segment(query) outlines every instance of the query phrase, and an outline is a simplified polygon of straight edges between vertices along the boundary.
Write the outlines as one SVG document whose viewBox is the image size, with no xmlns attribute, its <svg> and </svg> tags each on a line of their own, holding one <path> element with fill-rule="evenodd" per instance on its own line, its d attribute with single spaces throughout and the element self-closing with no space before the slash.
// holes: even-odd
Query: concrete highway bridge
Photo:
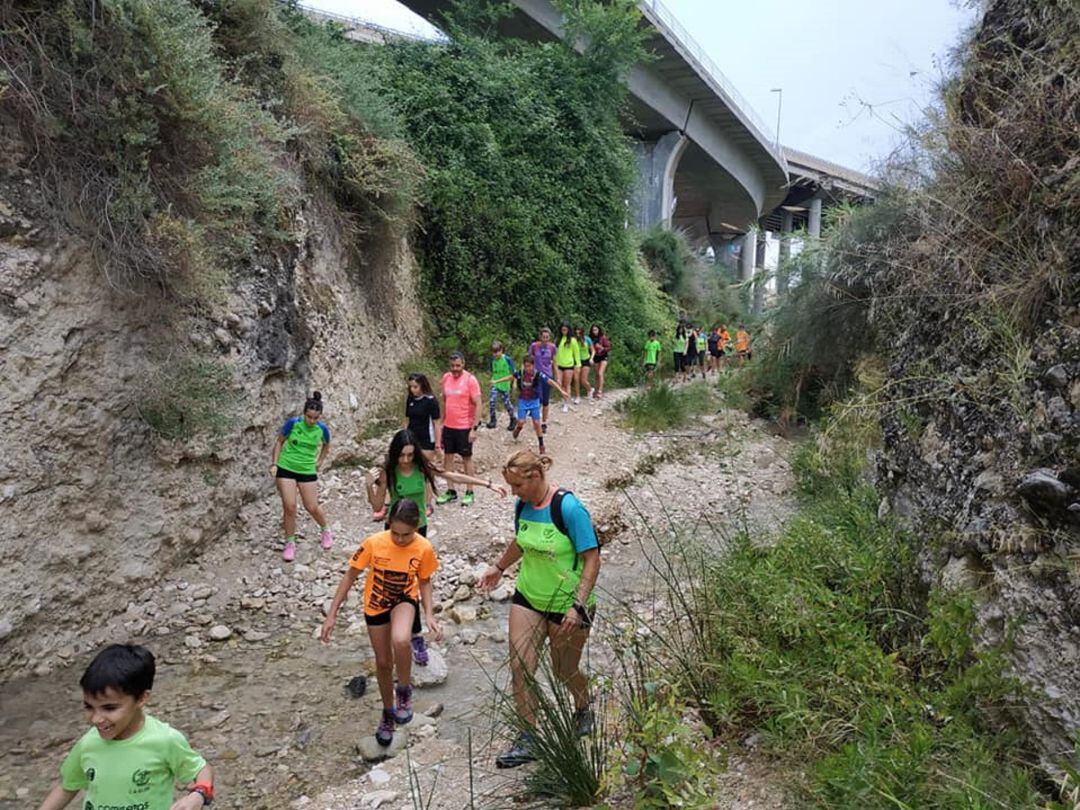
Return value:
<svg viewBox="0 0 1080 810">
<path fill-rule="evenodd" d="M 745 100 L 660 0 L 638 0 L 647 46 L 656 56 L 649 64 L 636 66 L 627 79 L 631 103 L 623 124 L 635 146 L 639 169 L 639 193 L 635 208 L 638 224 L 644 228 L 659 223 L 683 230 L 696 245 L 711 245 L 717 253 L 739 238 L 741 275 L 748 281 L 764 263 L 764 242 L 756 237 L 765 229 L 780 234 L 782 255 L 790 244 L 786 234 L 803 227 L 813 238 L 820 234 L 822 208 L 840 201 L 871 202 L 878 190 L 870 177 L 777 144 Z M 510 0 L 518 10 L 500 24 L 505 35 L 534 40 L 552 40 L 565 36 L 561 14 L 550 0 Z M 309 10 L 312 17 L 336 20 L 356 39 L 372 41 L 394 35 L 367 23 Z M 450 9 L 450 0 L 400 0 L 405 6 L 438 25 L 440 14 Z M 760 284 L 754 301 L 759 309 L 765 292 Z"/>
</svg>

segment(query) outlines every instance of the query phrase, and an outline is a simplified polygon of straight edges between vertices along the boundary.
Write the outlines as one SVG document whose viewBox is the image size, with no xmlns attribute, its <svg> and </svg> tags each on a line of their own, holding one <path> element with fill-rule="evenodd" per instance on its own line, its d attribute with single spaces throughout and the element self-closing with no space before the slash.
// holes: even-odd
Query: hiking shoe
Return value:
<svg viewBox="0 0 1080 810">
<path fill-rule="evenodd" d="M 581 401 L 580 397 L 575 397 L 572 402 L 576 405 L 580 405 Z"/>
<path fill-rule="evenodd" d="M 510 416 L 510 422 L 507 428 L 508 431 L 514 432 L 518 424 L 518 421 L 516 417 Z"/>
<path fill-rule="evenodd" d="M 387 508 L 385 505 L 383 508 L 373 513 L 373 520 L 377 522 L 382 521 L 386 518 L 387 512 Z"/>
<path fill-rule="evenodd" d="M 375 735 L 377 743 L 381 746 L 387 747 L 392 743 L 394 734 L 395 724 L 395 711 L 392 709 L 384 708 L 382 712 L 382 716 Z"/>
<path fill-rule="evenodd" d="M 468 506 L 474 503 L 475 497 L 474 493 L 471 491 L 466 491 L 462 499 L 462 506 Z"/>
<path fill-rule="evenodd" d="M 401 725 L 408 724 L 413 718 L 412 687 L 409 685 L 400 686 L 395 687 L 396 703 L 396 707 L 394 711 L 394 720 L 396 724 Z"/>
<path fill-rule="evenodd" d="M 425 640 L 421 635 L 414 635 L 411 639 L 412 655 L 414 662 L 419 666 L 427 666 L 429 662 L 429 656 Z"/>
<path fill-rule="evenodd" d="M 569 404 L 564 402 L 561 409 L 562 413 L 569 413 Z"/>
<path fill-rule="evenodd" d="M 520 732 L 511 747 L 496 758 L 496 767 L 501 769 L 517 767 L 537 759 L 532 752 L 533 740 L 531 735 L 526 732 Z"/>
<path fill-rule="evenodd" d="M 548 427 L 547 423 L 542 423 L 542 433 L 545 434 L 548 432 Z"/>
<path fill-rule="evenodd" d="M 539 455 L 542 456 L 546 455 L 546 451 L 545 447 L 542 445 L 540 446 L 539 447 Z"/>
<path fill-rule="evenodd" d="M 494 429 L 498 426 L 496 420 L 492 419 L 487 424 L 487 428 L 490 429 Z"/>
<path fill-rule="evenodd" d="M 282 554 L 282 559 L 286 562 L 290 562 L 294 561 L 296 553 L 296 543 L 290 541 L 285 544 Z"/>
<path fill-rule="evenodd" d="M 452 502 L 458 498 L 456 491 L 451 489 L 438 496 L 435 501 L 437 505 L 443 505 Z"/>
<path fill-rule="evenodd" d="M 517 439 L 522 431 L 523 427 L 523 423 L 519 422 L 514 425 L 512 432 L 513 438 Z"/>
<path fill-rule="evenodd" d="M 579 737 L 584 737 L 589 735 L 593 732 L 595 725 L 595 719 L 593 711 L 589 708 L 575 710 L 574 719 L 576 732 Z"/>
<path fill-rule="evenodd" d="M 426 508 L 426 516 L 430 518 L 433 514 L 433 506 L 431 503 L 427 503 Z"/>
<path fill-rule="evenodd" d="M 320 545 L 323 550 L 328 550 L 333 547 L 334 538 L 331 529 L 327 528 L 322 530 L 320 536 Z"/>
</svg>

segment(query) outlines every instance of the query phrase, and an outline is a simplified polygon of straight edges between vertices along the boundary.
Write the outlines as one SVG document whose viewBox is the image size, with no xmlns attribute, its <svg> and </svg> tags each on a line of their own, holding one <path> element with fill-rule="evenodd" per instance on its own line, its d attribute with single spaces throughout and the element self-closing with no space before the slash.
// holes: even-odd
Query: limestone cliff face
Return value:
<svg viewBox="0 0 1080 810">
<path fill-rule="evenodd" d="M 875 316 L 895 337 L 890 358 L 890 401 L 883 411 L 884 445 L 878 479 L 890 496 L 886 504 L 928 542 L 927 573 L 940 584 L 967 589 L 974 598 L 980 642 L 1000 645 L 1030 696 L 1012 708 L 1051 770 L 1073 756 L 1080 723 L 1080 290 L 1080 188 L 1075 171 L 1080 94 L 1076 89 L 1076 44 L 1080 39 L 1080 9 L 1056 0 L 999 0 L 989 4 L 958 87 L 957 125 L 949 131 L 955 161 L 943 170 L 937 192 L 952 205 L 936 206 L 925 219 L 920 240 L 898 264 L 900 269 L 873 280 L 879 305 Z"/>
<path fill-rule="evenodd" d="M 293 246 L 270 254 L 262 266 L 234 271 L 211 306 L 195 309 L 151 284 L 112 285 L 96 267 L 84 241 L 49 220 L 18 142 L 8 138 L 0 165 L 0 393 L 0 508 L 4 565 L 0 570 L 0 678 L 52 665 L 58 649 L 77 652 L 96 643 L 102 617 L 123 610 L 130 599 L 180 560 L 187 560 L 221 535 L 243 504 L 271 490 L 269 459 L 275 431 L 313 388 L 323 393 L 335 457 L 351 452 L 364 422 L 380 404 L 404 391 L 397 364 L 422 348 L 412 255 L 405 240 L 394 241 L 364 267 L 352 256 L 334 219 L 315 199 L 300 204 Z M 167 388 L 176 368 L 192 361 L 223 370 L 232 381 L 217 430 L 167 440 L 147 423 L 148 392 Z M 266 537 L 268 554 L 278 538 Z"/>
</svg>

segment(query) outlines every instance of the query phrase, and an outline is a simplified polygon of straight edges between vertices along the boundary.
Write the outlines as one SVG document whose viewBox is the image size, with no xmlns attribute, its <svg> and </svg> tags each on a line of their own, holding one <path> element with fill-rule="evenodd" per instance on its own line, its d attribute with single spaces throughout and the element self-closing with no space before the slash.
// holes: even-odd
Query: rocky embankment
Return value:
<svg viewBox="0 0 1080 810">
<path fill-rule="evenodd" d="M 155 590 L 156 580 L 221 537 L 245 504 L 263 498 L 273 487 L 265 472 L 275 431 L 313 387 L 323 391 L 337 458 L 352 452 L 364 422 L 384 400 L 402 390 L 397 364 L 419 346 L 420 320 L 413 283 L 413 260 L 403 241 L 378 265 L 361 271 L 337 223 L 313 198 L 298 206 L 295 243 L 250 266 L 226 271 L 204 298 L 196 302 L 144 280 L 108 278 L 95 264 L 88 245 L 56 222 L 39 195 L 38 179 L 26 167 L 32 151 L 6 130 L 0 140 L 0 418 L 9 427 L 0 439 L 0 510 L 3 516 L 5 564 L 0 579 L 0 679 L 30 670 L 45 671 L 102 626 L 104 619 Z M 163 402 L 191 406 L 200 424 L 172 423 L 172 439 L 150 426 Z"/>
<path fill-rule="evenodd" d="M 341 468 L 324 475 L 323 497 L 338 538 L 334 549 L 323 553 L 310 520 L 300 519 L 306 534 L 296 564 L 281 562 L 276 497 L 261 497 L 245 505 L 219 541 L 156 584 L 135 591 L 98 629 L 70 642 L 45 661 L 53 672 L 7 683 L 3 700 L 6 724 L 0 731 L 0 808 L 19 808 L 49 784 L 67 746 L 84 730 L 75 683 L 91 652 L 103 642 L 130 638 L 146 644 L 160 657 L 152 711 L 183 730 L 215 766 L 221 787 L 221 807 L 255 810 L 286 807 L 293 802 L 310 810 L 375 807 L 412 808 L 407 765 L 412 763 L 426 789 L 438 772 L 437 807 L 460 807 L 470 776 L 467 746 L 471 735 L 475 786 L 490 806 L 505 806 L 521 789 L 520 774 L 495 771 L 492 758 L 505 741 L 493 687 L 505 681 L 508 586 L 486 596 L 475 589 L 477 570 L 504 546 L 512 520 L 512 501 L 481 490 L 473 507 L 437 507 L 430 534 L 443 566 L 435 581 L 445 636 L 427 668 L 416 668 L 418 710 L 431 720 L 417 720 L 397 744 L 411 740 L 411 749 L 378 766 L 365 760 L 378 716 L 373 661 L 355 593 L 349 599 L 330 646 L 314 638 L 351 552 L 365 533 L 378 529 L 362 495 L 363 468 Z M 663 605 L 650 575 L 650 543 L 664 541 L 673 525 L 692 530 L 701 519 L 774 531 L 793 507 L 789 444 L 734 412 L 706 414 L 678 436 L 632 436 L 621 430 L 609 401 L 554 416 L 549 437 L 554 480 L 582 495 L 607 542 L 599 588 L 603 617 L 588 655 L 589 672 L 598 677 L 615 670 L 608 640 L 627 616 L 649 617 Z M 717 748 L 717 756 L 732 755 L 723 794 L 732 807 L 777 807 L 781 794 L 752 757 Z M 517 443 L 501 428 L 479 434 L 479 474 L 494 475 Z M 385 449 L 385 437 L 363 443 L 359 453 L 372 459 Z"/>
</svg>

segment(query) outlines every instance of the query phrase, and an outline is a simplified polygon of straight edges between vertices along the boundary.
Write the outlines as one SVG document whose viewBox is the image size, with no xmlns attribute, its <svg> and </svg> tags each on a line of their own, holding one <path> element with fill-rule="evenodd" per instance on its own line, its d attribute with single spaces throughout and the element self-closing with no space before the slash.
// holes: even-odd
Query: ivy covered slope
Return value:
<svg viewBox="0 0 1080 810">
<path fill-rule="evenodd" d="M 417 236 L 424 301 L 440 342 L 484 353 L 491 337 L 510 338 L 516 352 L 541 324 L 555 326 L 564 319 L 576 324 L 600 323 L 613 338 L 612 374 L 626 381 L 636 367 L 646 330 L 669 327 L 668 302 L 638 259 L 635 233 L 627 227 L 627 201 L 632 198 L 636 177 L 633 155 L 618 119 L 627 99 L 623 76 L 644 55 L 631 2 L 563 4 L 572 41 L 588 43 L 581 54 L 563 42 L 532 43 L 484 38 L 463 20 L 450 24 L 451 44 L 400 43 L 387 48 L 373 48 L 363 57 L 375 60 L 380 72 L 378 88 L 398 109 L 407 137 L 426 169 L 426 184 Z"/>
</svg>

